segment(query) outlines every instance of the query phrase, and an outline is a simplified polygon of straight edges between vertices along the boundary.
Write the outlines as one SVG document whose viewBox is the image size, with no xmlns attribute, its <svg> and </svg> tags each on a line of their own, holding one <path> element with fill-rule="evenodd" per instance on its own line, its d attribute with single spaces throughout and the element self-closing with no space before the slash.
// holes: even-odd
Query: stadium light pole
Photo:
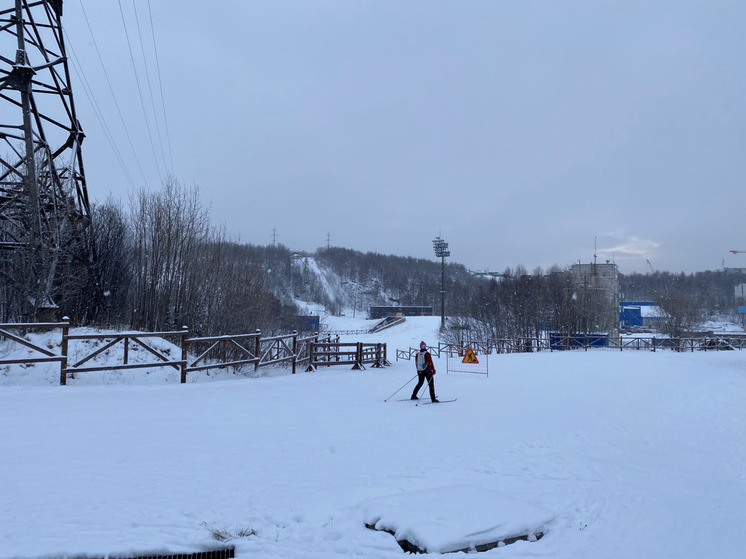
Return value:
<svg viewBox="0 0 746 559">
<path fill-rule="evenodd" d="M 445 327 L 444 300 L 444 280 L 445 258 L 450 256 L 450 252 L 448 248 L 448 243 L 446 242 L 439 236 L 432 241 L 436 257 L 441 257 L 441 332 Z"/>
</svg>

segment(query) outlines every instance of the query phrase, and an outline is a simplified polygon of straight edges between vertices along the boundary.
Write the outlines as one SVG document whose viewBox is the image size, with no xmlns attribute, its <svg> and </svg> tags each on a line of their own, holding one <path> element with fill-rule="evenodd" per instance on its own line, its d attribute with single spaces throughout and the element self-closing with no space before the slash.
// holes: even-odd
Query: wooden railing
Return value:
<svg viewBox="0 0 746 559">
<path fill-rule="evenodd" d="M 255 371 L 261 367 L 287 363 L 295 375 L 298 366 L 305 366 L 308 372 L 319 366 L 351 364 L 353 369 L 365 369 L 365 363 L 379 368 L 387 365 L 386 344 L 341 343 L 327 335 L 324 339 L 315 334 L 303 337 L 296 333 L 261 338 L 261 332 L 207 337 L 189 337 L 188 327 L 178 331 L 143 332 L 71 333 L 68 319 L 58 323 L 22 323 L 0 324 L 0 336 L 33 350 L 32 356 L 15 359 L 0 359 L 0 365 L 60 362 L 60 385 L 66 385 L 70 374 L 120 370 L 172 367 L 180 373 L 180 383 L 186 383 L 188 374 L 213 369 L 253 365 Z M 23 336 L 30 330 L 52 330 L 59 329 L 61 333 L 59 352 L 34 344 Z M 95 358 L 117 348 L 118 363 L 93 364 Z M 155 359 L 145 362 L 130 362 L 130 352 L 143 350 Z M 174 345 L 160 350 L 153 342 L 157 339 L 171 339 Z M 79 342 L 75 356 L 75 361 L 71 362 L 70 343 Z M 85 349 L 90 344 L 94 349 Z"/>
<path fill-rule="evenodd" d="M 351 365 L 353 370 L 365 370 L 365 364 L 370 364 L 374 368 L 379 368 L 390 364 L 387 359 L 386 343 L 366 343 L 358 342 L 346 343 L 328 340 L 323 342 L 312 343 L 310 361 L 306 371 L 314 371 L 318 366 Z"/>
<path fill-rule="evenodd" d="M 388 328 L 398 325 L 406 321 L 405 317 L 401 316 L 392 317 L 390 316 L 382 319 L 371 327 L 368 331 L 370 333 L 376 333 Z"/>
<path fill-rule="evenodd" d="M 187 363 L 184 339 L 188 336 L 188 330 L 179 331 L 157 332 L 148 333 L 142 332 L 87 334 L 73 334 L 63 331 L 62 338 L 62 353 L 67 357 L 70 340 L 93 341 L 107 341 L 102 346 L 87 354 L 71 365 L 61 366 L 60 381 L 61 386 L 66 384 L 68 374 L 117 370 L 165 367 L 172 367 L 181 372 L 181 382 L 186 383 Z M 122 341 L 123 345 L 122 364 L 118 365 L 109 364 L 83 367 L 83 365 L 95 357 L 105 352 Z M 155 338 L 162 339 L 172 337 L 178 338 L 181 349 L 177 359 L 162 350 L 158 349 L 145 340 Z M 131 347 L 142 348 L 155 357 L 157 361 L 142 363 L 129 363 L 129 353 Z"/>
<path fill-rule="evenodd" d="M 69 329 L 69 321 L 65 320 L 63 322 L 55 323 L 10 323 L 0 324 L 0 337 L 7 339 L 14 343 L 25 347 L 31 350 L 33 356 L 20 359 L 0 359 L 0 365 L 28 364 L 39 363 L 59 362 L 61 370 L 65 368 L 67 359 L 66 352 L 62 346 L 60 353 L 56 353 L 48 348 L 39 346 L 31 342 L 23 337 L 27 331 L 32 330 L 45 331 L 57 329 L 61 329 L 63 337 L 66 335 Z"/>
<path fill-rule="evenodd" d="M 260 332 L 209 337 L 189 337 L 189 330 L 158 332 L 71 333 L 68 319 L 61 322 L 0 324 L 0 337 L 30 349 L 32 356 L 14 359 L 0 359 L 0 365 L 26 364 L 58 362 L 60 367 L 60 384 L 65 386 L 69 375 L 89 372 L 166 367 L 179 371 L 181 383 L 186 383 L 188 373 L 253 364 L 255 370 L 265 366 L 289 363 L 294 375 L 298 365 L 306 365 L 305 371 L 314 371 L 320 366 L 351 365 L 354 370 L 363 370 L 366 364 L 376 368 L 388 365 L 386 343 L 341 342 L 328 335 L 321 339 L 318 334 L 302 337 L 296 333 L 262 338 Z M 561 336 L 550 343 L 549 338 L 525 338 L 462 342 L 458 344 L 442 343 L 428 349 L 437 358 L 442 354 L 463 355 L 468 347 L 480 354 L 529 352 L 543 350 L 589 349 L 599 347 L 598 339 L 585 336 Z M 604 339 L 602 347 L 622 350 L 639 350 L 656 351 L 662 349 L 679 351 L 740 350 L 746 348 L 746 335 L 724 335 L 720 336 L 669 338 L 628 336 Z M 57 329 L 61 331 L 60 352 L 33 343 L 24 336 L 28 331 L 47 331 Z M 119 344 L 122 345 L 121 364 L 85 365 Z M 70 361 L 70 342 L 94 342 L 98 347 Z M 145 351 L 155 359 L 148 362 L 130 363 L 130 353 L 133 349 Z M 177 350 L 160 349 L 153 343 L 156 338 L 174 339 Z M 396 359 L 411 360 L 418 350 L 414 348 L 396 351 Z"/>
<path fill-rule="evenodd" d="M 260 334 L 258 330 L 251 334 L 188 338 L 183 342 L 198 355 L 189 361 L 187 367 L 189 371 L 200 371 L 218 368 L 236 367 L 246 364 L 254 364 L 256 370 L 260 360 L 257 356 L 260 351 Z"/>
<path fill-rule="evenodd" d="M 451 355 L 463 355 L 470 346 L 475 352 L 483 354 L 521 353 L 545 350 L 553 351 L 576 350 L 585 350 L 600 348 L 626 350 L 642 350 L 655 351 L 665 349 L 676 351 L 714 351 L 746 349 L 746 335 L 723 335 L 723 336 L 670 338 L 666 337 L 651 337 L 623 336 L 617 339 L 609 338 L 600 343 L 598 339 L 590 338 L 586 336 L 561 336 L 551 341 L 547 338 L 535 338 L 499 339 L 488 342 L 480 341 L 463 342 L 459 344 L 449 343 L 441 343 L 428 349 L 434 357 L 439 357 L 444 353 Z M 404 350 L 396 349 L 396 360 L 411 360 L 419 349 L 410 347 Z"/>
<path fill-rule="evenodd" d="M 359 329 L 350 329 L 346 330 L 337 330 L 325 331 L 325 335 L 331 336 L 350 335 L 363 335 L 371 333 L 371 330 Z"/>
</svg>

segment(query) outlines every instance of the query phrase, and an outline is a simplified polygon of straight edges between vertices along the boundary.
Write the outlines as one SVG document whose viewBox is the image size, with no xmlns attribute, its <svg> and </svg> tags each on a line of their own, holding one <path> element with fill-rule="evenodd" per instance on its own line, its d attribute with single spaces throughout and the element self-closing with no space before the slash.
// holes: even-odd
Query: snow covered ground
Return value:
<svg viewBox="0 0 746 559">
<path fill-rule="evenodd" d="M 196 551 L 218 544 L 213 535 L 227 536 L 238 558 L 396 558 L 405 555 L 390 534 L 366 529 L 364 524 L 384 515 L 430 550 L 443 543 L 428 528 L 435 521 L 455 534 L 468 534 L 504 523 L 538 522 L 547 535 L 535 542 L 522 541 L 482 553 L 482 557 L 608 558 L 742 558 L 746 513 L 746 351 L 688 353 L 597 350 L 491 356 L 488 375 L 446 374 L 445 358 L 437 360 L 436 390 L 441 398 L 458 398 L 457 402 L 423 406 L 404 400 L 413 388 L 414 363 L 395 360 L 396 350 L 416 345 L 423 339 L 435 346 L 440 317 L 422 317 L 356 341 L 387 341 L 391 367 L 358 371 L 337 367 L 291 376 L 280 370 L 262 379 L 228 375 L 182 385 L 156 381 L 157 373 L 95 374 L 56 387 L 43 366 L 0 373 L 0 558 L 85 557 Z M 327 317 L 329 328 L 357 329 L 371 321 Z"/>
</svg>

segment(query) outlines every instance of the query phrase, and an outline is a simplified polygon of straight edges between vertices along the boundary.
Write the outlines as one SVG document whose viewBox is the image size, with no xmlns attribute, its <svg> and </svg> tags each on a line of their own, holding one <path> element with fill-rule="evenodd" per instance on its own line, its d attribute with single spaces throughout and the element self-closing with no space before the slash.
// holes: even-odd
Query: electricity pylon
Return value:
<svg viewBox="0 0 746 559">
<path fill-rule="evenodd" d="M 62 0 L 14 0 L 12 7 L 0 9 L 0 319 L 18 318 L 35 319 L 40 309 L 54 307 L 62 276 L 71 274 L 71 266 L 76 262 L 92 261 L 92 250 L 87 239 L 90 210 L 81 151 L 84 135 L 77 120 L 62 29 Z"/>
</svg>

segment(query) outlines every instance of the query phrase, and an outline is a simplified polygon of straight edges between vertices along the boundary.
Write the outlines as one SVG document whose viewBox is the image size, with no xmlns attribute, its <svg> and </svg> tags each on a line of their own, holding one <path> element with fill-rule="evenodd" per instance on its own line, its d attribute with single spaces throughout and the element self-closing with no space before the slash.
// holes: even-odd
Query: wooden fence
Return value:
<svg viewBox="0 0 746 559">
<path fill-rule="evenodd" d="M 185 340 L 188 335 L 188 330 L 149 333 L 141 332 L 112 333 L 108 334 L 69 334 L 69 328 L 63 330 L 61 347 L 66 366 L 61 366 L 60 377 L 60 385 L 65 385 L 69 374 L 105 371 L 165 367 L 172 367 L 181 373 L 181 382 L 185 384 L 187 371 L 186 346 Z M 91 341 L 106 342 L 71 365 L 67 358 L 70 340 Z M 84 364 L 113 347 L 121 342 L 123 346 L 123 354 L 122 364 L 116 365 L 111 364 L 91 366 L 83 366 Z M 162 339 L 177 338 L 181 351 L 176 358 L 166 351 L 155 347 L 150 340 L 155 338 Z M 141 348 L 155 357 L 156 361 L 144 363 L 129 363 L 129 357 L 130 349 L 134 347 Z"/>
<path fill-rule="evenodd" d="M 469 347 L 478 354 L 524 353 L 545 350 L 553 351 L 584 350 L 599 348 L 626 350 L 642 350 L 655 351 L 665 349 L 682 352 L 736 350 L 746 349 L 746 335 L 733 335 L 686 337 L 679 338 L 623 336 L 617 339 L 605 339 L 603 344 L 599 344 L 598 340 L 584 336 L 561 336 L 552 341 L 548 338 L 523 338 L 494 340 L 489 342 L 481 341 L 463 342 L 459 344 L 443 343 L 427 348 L 432 355 L 439 358 L 442 354 L 463 356 Z M 396 349 L 396 360 L 411 360 L 419 350 L 411 347 L 404 350 Z"/>
<path fill-rule="evenodd" d="M 314 371 L 318 366 L 351 365 L 353 370 L 365 370 L 365 364 L 370 364 L 374 368 L 379 368 L 390 364 L 387 359 L 386 343 L 364 343 L 360 342 L 344 343 L 339 342 L 337 337 L 336 341 L 329 340 L 312 344 L 310 361 L 306 371 Z"/>
<path fill-rule="evenodd" d="M 264 366 L 288 363 L 294 375 L 298 366 L 305 366 L 308 372 L 320 365 L 352 364 L 354 369 L 364 369 L 366 363 L 378 368 L 387 365 L 386 344 L 339 343 L 329 336 L 320 339 L 318 334 L 302 337 L 296 333 L 262 338 L 260 330 L 253 333 L 207 337 L 190 337 L 188 328 L 176 331 L 151 332 L 71 333 L 68 320 L 57 323 L 22 323 L 0 324 L 0 336 L 32 350 L 32 356 L 19 359 L 0 359 L 0 365 L 58 362 L 60 366 L 60 385 L 65 385 L 70 374 L 120 370 L 170 367 L 180 372 L 180 383 L 186 383 L 188 374 L 210 369 L 234 367 L 253 364 L 255 371 Z M 60 352 L 34 344 L 23 336 L 30 331 L 47 331 L 57 329 L 61 330 Z M 89 365 L 95 358 L 121 345 L 121 362 L 117 364 Z M 96 348 L 86 352 L 73 363 L 70 359 L 70 341 L 93 344 Z M 130 363 L 130 352 L 134 349 L 143 350 L 154 358 L 150 361 Z M 156 340 L 172 340 L 173 346 L 160 347 Z"/>
<path fill-rule="evenodd" d="M 292 368 L 292 374 L 296 373 L 297 365 L 310 362 L 311 346 L 317 341 L 318 335 L 299 337 L 296 331 L 290 335 L 285 335 L 262 338 L 259 330 L 251 334 L 228 335 L 212 337 L 187 338 L 184 345 L 193 351 L 198 350 L 199 354 L 187 364 L 187 372 L 252 364 L 255 371 L 264 366 L 282 363 L 290 363 Z"/>
<path fill-rule="evenodd" d="M 0 365 L 58 362 L 60 367 L 60 384 L 65 385 L 70 374 L 117 370 L 170 367 L 180 372 L 180 382 L 185 384 L 188 374 L 205 370 L 253 364 L 255 371 L 263 366 L 288 363 L 295 375 L 298 366 L 306 366 L 305 371 L 315 371 L 319 366 L 350 365 L 356 370 L 362 370 L 368 364 L 375 368 L 388 365 L 386 343 L 340 343 L 338 335 L 334 341 L 330 335 L 320 339 L 318 334 L 301 338 L 298 333 L 262 338 L 260 332 L 209 337 L 189 337 L 188 327 L 178 331 L 71 334 L 68 320 L 60 322 L 0 324 L 0 336 L 30 349 L 33 355 L 19 359 L 0 359 Z M 550 342 L 549 338 L 526 338 L 463 342 L 459 344 L 442 343 L 428 349 L 438 358 L 443 353 L 462 356 L 468 347 L 479 354 L 566 350 L 603 347 L 622 350 L 649 350 L 669 349 L 678 351 L 740 350 L 746 348 L 746 335 L 723 335 L 674 338 L 623 336 L 617 339 L 604 339 L 600 346 L 598 340 L 584 336 L 562 336 Z M 24 337 L 28 331 L 46 331 L 61 330 L 60 352 L 33 343 Z M 121 364 L 86 365 L 104 352 L 122 343 Z M 69 345 L 71 341 L 92 342 L 102 344 L 71 363 Z M 143 350 L 153 357 L 153 361 L 130 363 L 131 349 Z M 411 360 L 418 350 L 414 348 L 396 351 L 396 360 Z M 174 356 L 171 346 L 159 348 L 154 340 L 174 338 L 174 346 L 180 350 Z"/>
<path fill-rule="evenodd" d="M 57 329 L 61 329 L 63 338 L 68 333 L 69 327 L 69 322 L 65 321 L 60 323 L 22 323 L 0 324 L 0 336 L 12 341 L 29 349 L 32 351 L 32 357 L 28 357 L 21 360 L 13 359 L 0 359 L 0 365 L 25 364 L 59 362 L 62 370 L 66 365 L 67 358 L 66 351 L 61 350 L 60 353 L 56 353 L 49 348 L 39 346 L 29 341 L 23 337 L 27 331 L 31 330 L 36 331 L 47 331 Z"/>
</svg>

